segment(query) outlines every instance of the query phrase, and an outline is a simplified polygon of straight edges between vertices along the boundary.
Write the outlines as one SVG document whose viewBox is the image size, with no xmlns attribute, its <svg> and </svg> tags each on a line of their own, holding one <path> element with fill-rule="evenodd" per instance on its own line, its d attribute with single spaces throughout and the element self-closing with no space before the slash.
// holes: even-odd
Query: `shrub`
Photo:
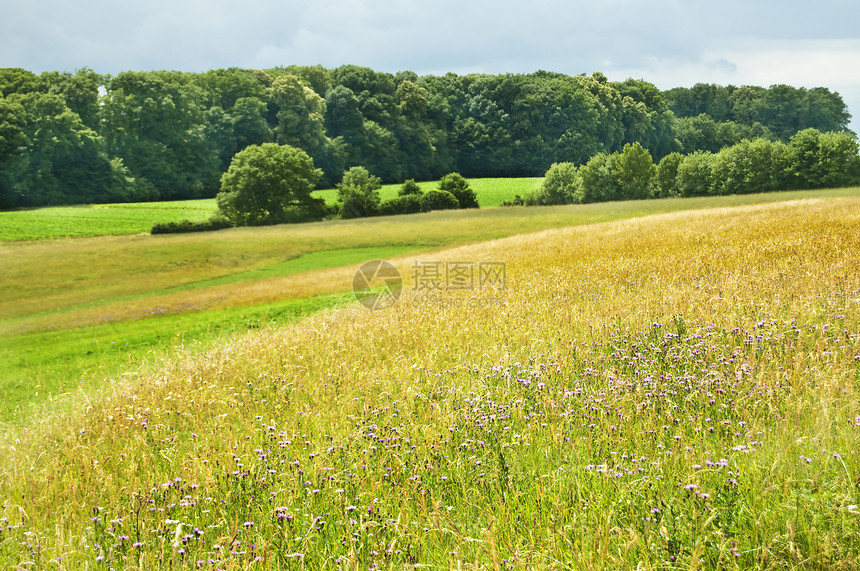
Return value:
<svg viewBox="0 0 860 571">
<path fill-rule="evenodd" d="M 342 181 L 337 186 L 339 197 L 341 217 L 345 219 L 374 216 L 378 214 L 380 202 L 379 190 L 381 186 L 381 179 L 370 174 L 366 168 L 356 165 L 345 172 Z"/>
<path fill-rule="evenodd" d="M 224 217 L 216 215 L 205 221 L 195 221 L 185 220 L 178 222 L 158 223 L 153 226 L 151 230 L 151 235 L 160 234 L 185 233 L 211 231 L 233 227 L 232 223 Z"/>
<path fill-rule="evenodd" d="M 501 206 L 508 207 L 517 206 L 521 206 L 525 205 L 524 199 L 519 195 L 515 195 L 514 198 L 508 201 L 503 201 Z"/>
<path fill-rule="evenodd" d="M 570 204 L 575 202 L 581 182 L 576 165 L 569 162 L 553 163 L 546 173 L 540 190 L 535 197 L 539 204 Z"/>
<path fill-rule="evenodd" d="M 407 194 L 382 202 L 379 208 L 379 215 L 390 215 L 409 214 L 421 212 L 422 209 L 421 202 L 422 195 L 414 194 Z"/>
<path fill-rule="evenodd" d="M 456 196 L 450 192 L 442 190 L 431 190 L 420 197 L 421 210 L 425 212 L 436 210 L 444 210 L 461 208 Z"/>
<path fill-rule="evenodd" d="M 451 193 L 457 200 L 460 208 L 479 208 L 475 192 L 470 187 L 467 181 L 458 173 L 450 173 L 441 178 L 439 185 L 439 190 Z"/>
<path fill-rule="evenodd" d="M 412 195 L 417 195 L 419 196 L 423 193 L 420 187 L 413 179 L 410 179 L 405 181 L 405 182 L 399 190 L 397 194 L 401 197 Z"/>
</svg>

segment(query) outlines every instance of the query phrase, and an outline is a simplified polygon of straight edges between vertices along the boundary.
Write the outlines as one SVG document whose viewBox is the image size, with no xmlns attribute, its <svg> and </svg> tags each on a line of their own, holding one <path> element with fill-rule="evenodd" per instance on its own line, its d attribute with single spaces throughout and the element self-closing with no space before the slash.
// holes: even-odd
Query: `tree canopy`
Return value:
<svg viewBox="0 0 860 571">
<path fill-rule="evenodd" d="M 596 156 L 610 157 L 636 144 L 657 162 L 676 151 L 688 156 L 698 151 L 717 153 L 746 139 L 788 143 L 806 129 L 852 138 L 849 113 L 840 95 L 823 87 L 699 85 L 662 91 L 641 78 L 612 83 L 602 74 L 572 76 L 544 71 L 527 74 L 418 75 L 409 71 L 392 74 L 352 65 L 329 69 L 319 66 L 289 66 L 258 70 L 232 68 L 193 73 L 167 71 L 123 72 L 111 77 L 87 69 L 37 74 L 18 68 L 0 69 L 0 207 L 115 200 L 182 199 L 214 196 L 233 156 L 247 147 L 276 142 L 302 149 L 322 172 L 318 183 L 331 188 L 350 167 L 362 166 L 385 182 L 435 179 L 455 171 L 466 177 L 505 176 L 540 176 L 556 162 L 584 167 Z M 629 179 L 620 187 L 607 186 L 602 192 L 641 195 Z M 581 174 L 597 176 L 599 159 Z M 617 168 L 627 168 L 625 157 Z"/>
<path fill-rule="evenodd" d="M 235 155 L 228 170 L 221 178 L 221 190 L 216 197 L 220 213 L 235 225 L 257 225 L 320 220 L 326 213 L 324 200 L 310 196 L 323 172 L 316 169 L 310 156 L 302 150 L 288 145 L 279 145 L 275 143 L 265 143 L 248 147 Z"/>
</svg>

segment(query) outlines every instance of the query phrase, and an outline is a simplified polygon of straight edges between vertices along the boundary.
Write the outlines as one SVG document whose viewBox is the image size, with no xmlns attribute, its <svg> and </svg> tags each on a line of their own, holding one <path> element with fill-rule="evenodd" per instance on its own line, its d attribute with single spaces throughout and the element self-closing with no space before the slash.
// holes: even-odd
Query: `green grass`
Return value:
<svg viewBox="0 0 860 571">
<path fill-rule="evenodd" d="M 206 346 L 222 338 L 225 332 L 236 333 L 260 326 L 261 322 L 290 321 L 316 310 L 354 299 L 350 294 L 333 294 L 244 307 L 182 313 L 178 315 L 160 315 L 161 309 L 154 309 L 145 319 L 24 334 L 1 334 L 0 363 L 0 422 L 8 421 L 18 411 L 63 393 L 69 387 L 93 387 L 105 378 L 117 375 L 125 368 L 133 368 L 154 352 L 166 352 L 193 339 L 196 345 Z M 128 303 L 144 297 L 190 291 L 199 288 L 247 282 L 342 266 L 355 266 L 369 260 L 390 258 L 414 251 L 415 246 L 359 248 L 313 252 L 261 268 L 169 288 L 66 308 L 65 311 L 83 310 L 111 303 Z"/>
<path fill-rule="evenodd" d="M 0 354 L 0 424 L 28 418 L 35 408 L 64 394 L 81 388 L 90 389 L 99 385 L 106 379 L 119 377 L 182 350 L 202 350 L 249 330 L 281 326 L 295 322 L 317 311 L 354 301 L 352 294 L 336 294 L 262 305 L 216 310 L 180 315 L 161 315 L 141 320 L 3 337 Z"/>
<path fill-rule="evenodd" d="M 155 223 L 179 222 L 183 220 L 205 221 L 218 211 L 214 199 L 184 201 L 90 205 L 54 207 L 9 211 L 0 211 L 0 241 L 12 241 L 54 238 L 148 233 Z M 490 179 L 470 179 L 470 184 L 477 194 L 480 206 L 485 207 L 497 206 L 517 194 L 522 195 L 540 183 L 541 178 L 494 178 Z M 383 185 L 380 194 L 382 200 L 395 198 L 402 184 Z M 328 204 L 337 204 L 337 189 L 315 191 L 314 196 L 325 199 Z M 438 181 L 425 181 L 417 184 L 425 191 L 438 187 Z"/>
<path fill-rule="evenodd" d="M 55 207 L 0 212 L 0 241 L 126 234 L 149 232 L 155 223 L 179 222 L 183 220 L 202 221 L 208 219 L 216 210 L 214 199 L 170 202 L 134 203 Z"/>
<path fill-rule="evenodd" d="M 517 195 L 523 197 L 528 193 L 537 189 L 543 181 L 543 177 L 533 178 L 483 178 L 467 179 L 471 187 L 476 193 L 480 207 L 485 208 L 500 206 L 503 202 L 510 201 Z M 384 201 L 397 197 L 402 184 L 387 184 L 380 189 L 380 200 Z M 324 199 L 327 204 L 337 204 L 337 189 L 327 189 L 315 192 L 314 196 Z M 423 192 L 438 189 L 438 181 L 416 182 Z"/>
<path fill-rule="evenodd" d="M 0 263 L 4 269 L 0 284 L 0 341 L 7 350 L 0 365 L 0 392 L 6 384 L 18 387 L 5 395 L 9 410 L 27 401 L 34 392 L 25 388 L 42 385 L 39 400 L 58 392 L 57 386 L 91 386 L 98 381 L 102 354 L 85 350 L 64 369 L 32 359 L 53 344 L 73 356 L 74 343 L 63 340 L 61 330 L 69 330 L 70 340 L 99 339 L 92 327 L 147 329 L 147 321 L 169 314 L 180 319 L 209 313 L 348 292 L 355 265 L 371 259 L 391 259 L 411 253 L 554 228 L 577 226 L 683 210 L 766 203 L 803 198 L 858 196 L 860 189 L 834 190 L 688 199 L 639 201 L 559 207 L 505 208 L 442 212 L 359 220 L 229 230 L 209 233 L 161 236 L 115 236 L 0 243 Z M 146 343 L 137 343 L 123 351 L 124 358 L 140 358 L 148 352 Z M 342 267 L 322 280 L 309 272 Z"/>
</svg>

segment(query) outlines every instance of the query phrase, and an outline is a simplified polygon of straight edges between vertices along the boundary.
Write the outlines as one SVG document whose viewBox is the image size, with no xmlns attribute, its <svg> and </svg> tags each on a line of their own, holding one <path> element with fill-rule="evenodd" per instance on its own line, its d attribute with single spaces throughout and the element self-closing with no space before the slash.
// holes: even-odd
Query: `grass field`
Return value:
<svg viewBox="0 0 860 571">
<path fill-rule="evenodd" d="M 543 178 L 491 178 L 469 179 L 469 185 L 476 193 L 480 207 L 484 208 L 500 206 L 504 201 L 510 201 L 517 195 L 522 196 L 537 189 L 541 185 Z M 380 197 L 382 201 L 388 200 L 397 197 L 401 184 L 384 185 L 380 191 Z M 315 196 L 325 199 L 328 204 L 337 204 L 337 189 L 328 189 L 315 192 Z M 438 188 L 438 181 L 426 181 L 416 183 L 424 192 Z"/>
<path fill-rule="evenodd" d="M 170 202 L 106 204 L 94 205 L 55 207 L 0 212 L 0 241 L 87 236 L 132 234 L 149 232 L 154 224 L 185 220 L 200 221 L 206 220 L 217 210 L 213 199 Z"/>
<path fill-rule="evenodd" d="M 563 207 L 489 209 L 273 227 L 229 230 L 211 233 L 163 236 L 115 236 L 0 243 L 0 263 L 4 269 L 0 283 L 0 389 L 0 419 L 5 422 L 28 417 L 33 409 L 75 387 L 92 388 L 124 367 L 133 369 L 152 360 L 161 349 L 168 349 L 166 340 L 187 325 L 194 315 L 224 310 L 220 317 L 230 331 L 229 319 L 251 306 L 315 299 L 314 305 L 350 290 L 355 266 L 371 259 L 400 259 L 406 264 L 434 258 L 437 249 L 553 228 L 571 227 L 674 211 L 817 197 L 857 196 L 858 189 L 677 200 L 642 201 Z M 209 336 L 206 329 L 197 329 L 192 336 L 198 347 L 222 341 L 222 335 Z M 116 343 L 124 334 L 142 340 L 136 343 Z M 158 339 L 158 351 L 147 346 L 145 339 Z"/>
<path fill-rule="evenodd" d="M 50 238 L 148 233 L 155 223 L 179 222 L 183 220 L 205 221 L 218 211 L 214 199 L 167 202 L 110 204 L 42 208 L 36 209 L 0 212 L 0 241 L 27 240 Z M 471 179 L 470 184 L 477 194 L 481 207 L 493 207 L 510 200 L 517 194 L 522 195 L 539 186 L 543 178 L 521 178 L 517 179 Z M 328 204 L 337 204 L 337 193 L 336 188 L 314 192 L 315 196 L 325 199 Z M 395 197 L 402 184 L 384 185 L 380 193 L 383 200 Z M 438 181 L 418 183 L 424 191 L 437 188 Z"/>
<path fill-rule="evenodd" d="M 715 200 L 708 208 L 641 216 L 573 209 L 566 213 L 573 221 L 615 216 L 612 220 L 507 237 L 477 233 L 487 239 L 433 252 L 433 260 L 505 263 L 507 282 L 503 289 L 428 292 L 411 288 L 413 255 L 393 258 L 407 282 L 400 300 L 387 311 L 371 311 L 359 306 L 334 307 L 283 327 L 266 327 L 200 347 L 172 346 L 155 365 L 128 369 L 96 389 L 63 397 L 71 407 L 44 410 L 20 427 L 10 426 L 0 441 L 0 561 L 9 568 L 413 569 L 856 568 L 860 562 L 860 270 L 860 199 L 855 189 L 798 200 L 734 206 Z M 414 218 L 416 234 L 459 219 L 446 217 Z M 502 219 L 490 218 L 507 231 L 537 223 Z M 529 219 L 540 210 L 500 209 Z M 233 240 L 265 239 L 254 230 Z M 339 273 L 322 269 L 313 282 Z"/>
</svg>

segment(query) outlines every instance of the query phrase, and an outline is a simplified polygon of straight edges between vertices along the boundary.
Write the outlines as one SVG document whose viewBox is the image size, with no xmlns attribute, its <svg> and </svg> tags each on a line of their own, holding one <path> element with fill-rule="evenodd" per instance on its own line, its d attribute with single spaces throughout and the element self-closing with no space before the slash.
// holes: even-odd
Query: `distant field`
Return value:
<svg viewBox="0 0 860 571">
<path fill-rule="evenodd" d="M 36 209 L 0 212 L 0 241 L 11 241 L 50 238 L 148 233 L 155 223 L 179 222 L 183 220 L 204 221 L 217 211 L 214 199 L 184 201 L 89 205 L 40 208 Z M 491 178 L 487 179 L 473 179 L 469 181 L 478 196 L 479 204 L 483 207 L 498 206 L 518 194 L 522 195 L 539 185 L 543 178 Z M 315 196 L 325 199 L 328 204 L 337 203 L 337 192 L 334 188 L 315 192 Z M 395 197 L 402 184 L 384 185 L 380 193 L 382 200 Z M 438 181 L 418 183 L 424 191 L 437 188 Z"/>
<path fill-rule="evenodd" d="M 89 205 L 54 207 L 0 212 L 0 241 L 25 240 L 48 238 L 131 234 L 149 232 L 154 224 L 185 220 L 200 221 L 208 219 L 215 211 L 214 200 L 193 200 L 188 201 Z"/>
<path fill-rule="evenodd" d="M 484 208 L 499 206 L 504 202 L 512 200 L 516 195 L 523 196 L 527 193 L 538 188 L 543 180 L 542 176 L 535 178 L 491 178 L 469 179 L 468 181 L 471 187 L 476 193 L 479 205 Z M 380 191 L 380 197 L 382 201 L 397 197 L 402 184 L 383 185 Z M 325 199 L 328 204 L 335 204 L 337 200 L 337 189 L 328 189 L 314 192 L 315 196 Z M 427 181 L 416 183 L 424 192 L 438 188 L 438 181 Z"/>
</svg>

